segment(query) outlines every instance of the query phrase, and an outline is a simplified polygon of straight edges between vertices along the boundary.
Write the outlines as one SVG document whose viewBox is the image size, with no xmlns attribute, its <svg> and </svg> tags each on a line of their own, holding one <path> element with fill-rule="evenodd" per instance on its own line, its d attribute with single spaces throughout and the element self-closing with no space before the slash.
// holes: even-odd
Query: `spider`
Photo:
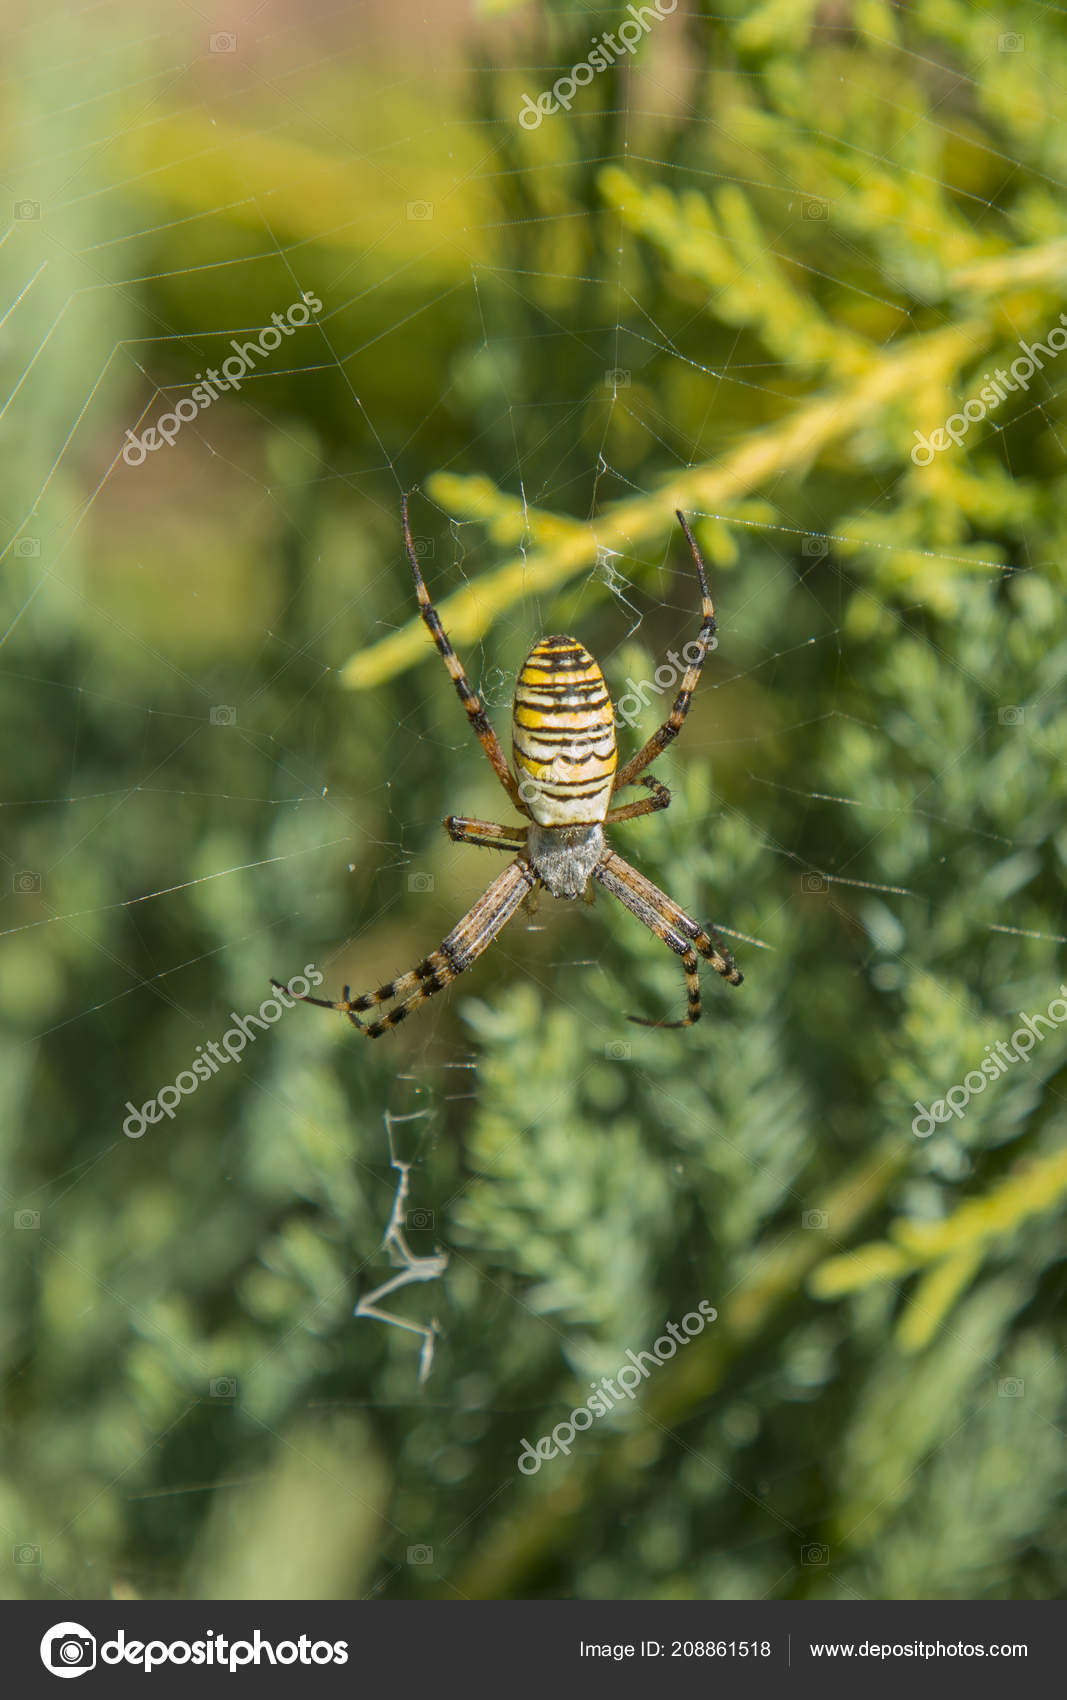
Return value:
<svg viewBox="0 0 1067 1700">
<path fill-rule="evenodd" d="M 513 714 L 513 748 L 517 778 L 430 600 L 412 539 L 406 494 L 402 503 L 404 537 L 422 617 L 447 668 L 485 754 L 512 803 L 530 824 L 509 826 L 453 815 L 442 823 L 453 841 L 512 853 L 514 857 L 439 947 L 408 973 L 353 999 L 347 986 L 338 1002 L 305 996 L 298 1000 L 343 1013 L 359 1032 L 372 1039 L 382 1036 L 472 965 L 484 953 L 523 902 L 543 886 L 554 898 L 584 897 L 591 877 L 682 958 L 689 1008 L 681 1021 L 655 1021 L 628 1015 L 639 1026 L 680 1028 L 692 1025 L 702 1015 L 697 957 L 703 957 L 730 985 L 742 984 L 742 974 L 714 929 L 707 930 L 606 843 L 604 827 L 669 807 L 670 791 L 645 769 L 681 731 L 716 625 L 703 560 L 683 513 L 676 514 L 693 556 L 701 588 L 703 620 L 697 643 L 699 655 L 688 667 L 669 716 L 638 753 L 619 769 L 613 708 L 601 669 L 588 650 L 568 635 L 543 637 L 531 650 L 517 678 Z M 651 794 L 629 804 L 609 807 L 615 794 L 639 781 Z M 395 1006 L 382 1018 L 364 1023 L 359 1016 L 395 999 Z"/>
</svg>

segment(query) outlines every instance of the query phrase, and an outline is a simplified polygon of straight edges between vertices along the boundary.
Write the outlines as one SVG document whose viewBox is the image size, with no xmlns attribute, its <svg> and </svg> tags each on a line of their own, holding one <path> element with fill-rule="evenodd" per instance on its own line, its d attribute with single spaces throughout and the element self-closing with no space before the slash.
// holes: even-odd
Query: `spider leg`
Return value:
<svg viewBox="0 0 1067 1700">
<path fill-rule="evenodd" d="M 412 970 L 375 990 L 352 999 L 346 986 L 341 1000 L 336 1002 L 306 997 L 300 1000 L 341 1012 L 368 1038 L 377 1038 L 393 1028 L 429 998 L 448 985 L 484 953 L 536 883 L 536 876 L 528 863 L 521 858 L 512 862 L 492 883 L 439 947 Z M 399 1000 L 391 1011 L 380 1019 L 367 1023 L 359 1021 L 359 1015 L 393 999 Z"/>
<path fill-rule="evenodd" d="M 698 573 L 702 595 L 703 621 L 697 641 L 701 654 L 687 669 L 670 715 L 639 752 L 616 774 L 613 793 L 630 785 L 678 734 L 685 720 L 712 639 L 717 629 L 713 605 L 708 586 L 704 564 L 695 540 L 683 514 L 678 510 L 677 517 L 691 549 Z"/>
<path fill-rule="evenodd" d="M 519 850 L 526 841 L 526 828 L 506 826 L 464 817 L 449 816 L 442 822 L 449 836 L 454 842 L 511 851 Z"/>
<path fill-rule="evenodd" d="M 593 877 L 621 902 L 658 937 L 681 957 L 687 985 L 688 1009 L 686 1018 L 679 1022 L 656 1022 L 629 1015 L 628 1020 L 647 1026 L 682 1027 L 691 1025 L 701 1017 L 697 953 L 732 985 L 742 984 L 742 976 L 729 952 L 713 932 L 709 933 L 658 887 L 610 849 L 593 871 Z"/>
<path fill-rule="evenodd" d="M 605 817 L 604 824 L 608 825 L 632 819 L 667 808 L 671 800 L 671 793 L 659 780 L 649 775 L 640 779 L 639 783 L 649 788 L 653 794 L 636 802 L 611 809 Z"/>
<path fill-rule="evenodd" d="M 479 698 L 471 686 L 462 663 L 453 648 L 430 597 L 422 575 L 410 528 L 407 493 L 402 500 L 403 530 L 422 617 L 445 664 L 483 749 L 499 779 L 515 807 L 525 816 L 529 812 L 520 795 L 518 784 L 509 767 L 497 735 Z"/>
<path fill-rule="evenodd" d="M 294 994 L 287 984 L 271 977 L 270 984 L 297 1001 L 303 1001 L 313 1006 L 343 1013 L 359 1031 L 364 1031 L 363 1026 L 352 1013 L 353 1006 L 350 1000 L 350 986 L 343 987 L 341 999 L 336 1001 L 317 998 L 306 994 Z"/>
</svg>

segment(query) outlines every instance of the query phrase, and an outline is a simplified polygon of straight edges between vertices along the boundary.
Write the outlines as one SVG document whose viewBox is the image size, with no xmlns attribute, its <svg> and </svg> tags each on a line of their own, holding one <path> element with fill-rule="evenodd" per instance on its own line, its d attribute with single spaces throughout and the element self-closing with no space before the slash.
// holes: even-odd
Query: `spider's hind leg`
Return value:
<svg viewBox="0 0 1067 1700">
<path fill-rule="evenodd" d="M 376 1039 L 396 1026 L 435 993 L 445 988 L 485 952 L 535 883 L 537 877 L 525 859 L 518 858 L 498 876 L 438 948 L 411 971 L 376 989 L 352 999 L 346 986 L 342 999 L 336 1002 L 308 997 L 299 1000 L 340 1012 L 366 1037 Z M 395 1007 L 379 1019 L 364 1024 L 357 1016 L 395 999 Z"/>
<path fill-rule="evenodd" d="M 681 1022 L 659 1022 L 631 1016 L 627 1018 L 642 1025 L 662 1027 L 690 1026 L 701 1017 L 701 1005 L 697 957 L 703 957 L 731 985 L 741 985 L 743 977 L 729 952 L 717 937 L 706 930 L 664 892 L 610 849 L 594 870 L 594 877 L 650 930 L 681 958 L 686 980 L 688 1005 L 687 1016 Z"/>
<path fill-rule="evenodd" d="M 686 1017 L 677 1021 L 656 1020 L 627 1014 L 626 1019 L 635 1024 L 653 1028 L 682 1028 L 692 1025 L 700 1019 L 702 1014 L 698 959 L 694 951 L 690 949 L 680 953 L 686 981 L 688 1008 Z M 661 931 L 657 930 L 658 936 L 677 950 L 677 946 L 673 944 L 665 929 Z"/>
<path fill-rule="evenodd" d="M 296 1001 L 302 1001 L 314 1006 L 343 1013 L 360 1032 L 365 1030 L 353 1012 L 356 1006 L 350 999 L 350 986 L 344 986 L 340 1000 L 327 1000 L 293 992 L 288 985 L 271 977 L 270 984 Z"/>
</svg>

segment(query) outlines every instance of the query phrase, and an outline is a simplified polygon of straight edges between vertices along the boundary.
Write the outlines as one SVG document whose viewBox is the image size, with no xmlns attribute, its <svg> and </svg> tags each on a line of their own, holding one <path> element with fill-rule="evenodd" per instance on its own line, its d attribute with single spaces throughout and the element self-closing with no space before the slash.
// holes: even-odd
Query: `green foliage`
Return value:
<svg viewBox="0 0 1067 1700">
<path fill-rule="evenodd" d="M 911 1122 L 1058 994 L 1063 971 L 1067 656 L 1062 384 L 1055 362 L 924 468 L 910 459 L 915 431 L 929 433 L 1060 319 L 1067 222 L 1059 189 L 1067 34 L 1056 13 L 937 4 L 771 4 L 678 15 L 531 134 L 515 116 L 615 15 L 486 5 L 474 65 L 381 48 L 374 64 L 292 72 L 286 115 L 255 84 L 220 108 L 207 80 L 173 94 L 162 62 L 93 54 L 82 99 L 15 165 L 42 210 L 0 249 L 14 339 L 4 509 L 15 545 L 5 556 L 6 869 L 0 960 L 5 1434 L 0 1513 L 11 1547 L 42 1551 L 3 1570 L 10 1595 L 754 1597 L 1060 1597 L 1067 1582 L 1062 1422 L 1065 1025 L 922 1139 Z M 305 962 L 359 991 L 413 965 L 449 931 L 500 863 L 443 835 L 442 815 L 510 816 L 418 621 L 399 540 L 398 491 L 409 486 L 428 580 L 502 734 L 514 670 L 539 632 L 573 629 L 601 659 L 616 697 L 696 633 L 698 599 L 672 512 L 687 508 L 711 563 L 721 630 L 683 736 L 657 764 L 672 808 L 617 829 L 616 846 L 689 909 L 733 934 L 745 986 L 704 978 L 705 1019 L 686 1031 L 629 1025 L 626 1014 L 674 1019 L 685 995 L 677 959 L 608 898 L 519 915 L 471 975 L 377 1045 L 325 1013 L 289 1010 L 139 1140 L 121 1123 Z M 126 429 L 307 288 L 326 317 L 139 469 L 117 460 Z M 385 1126 L 411 1172 L 406 1234 L 416 1256 L 446 1248 L 447 1272 L 383 1301 L 399 1317 L 439 1328 L 430 1378 L 419 1386 L 417 1336 L 350 1313 L 394 1271 L 380 1245 L 397 1193 Z M 515 1460 L 704 1298 L 718 1317 L 532 1478 Z M 656 726 L 670 694 L 651 699 L 627 749 Z M 150 124 L 137 106 L 139 77 L 161 92 Z"/>
</svg>

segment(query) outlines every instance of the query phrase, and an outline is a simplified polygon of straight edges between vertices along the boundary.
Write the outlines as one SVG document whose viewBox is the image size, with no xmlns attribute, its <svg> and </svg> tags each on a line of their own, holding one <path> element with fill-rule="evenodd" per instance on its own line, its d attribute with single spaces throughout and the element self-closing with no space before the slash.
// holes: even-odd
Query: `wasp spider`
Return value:
<svg viewBox="0 0 1067 1700">
<path fill-rule="evenodd" d="M 730 985 L 740 985 L 743 976 L 714 930 L 705 928 L 607 845 L 603 827 L 666 808 L 671 801 L 668 789 L 645 770 L 681 731 L 716 625 L 703 562 L 683 513 L 676 514 L 695 560 L 702 596 L 703 621 L 696 645 L 699 653 L 688 667 L 670 715 L 639 752 L 619 769 L 613 708 L 600 667 L 589 652 L 572 637 L 556 635 L 538 641 L 518 674 L 513 711 L 513 749 L 517 776 L 510 770 L 500 743 L 429 598 L 412 539 L 406 497 L 403 502 L 404 534 L 422 617 L 453 680 L 476 735 L 510 800 L 530 824 L 510 826 L 450 815 L 443 824 L 453 841 L 512 853 L 514 858 L 440 946 L 408 973 L 353 999 L 346 986 L 339 1002 L 307 997 L 300 1000 L 343 1013 L 367 1038 L 379 1038 L 452 981 L 482 955 L 523 902 L 541 885 L 554 897 L 573 899 L 583 896 L 592 877 L 682 958 L 689 1005 L 683 1021 L 663 1022 L 632 1016 L 627 1019 L 651 1027 L 686 1027 L 702 1014 L 697 959 L 702 956 Z M 611 799 L 642 776 L 648 797 L 612 808 Z M 359 1017 L 389 1001 L 395 1006 L 381 1018 L 367 1022 Z"/>
</svg>

